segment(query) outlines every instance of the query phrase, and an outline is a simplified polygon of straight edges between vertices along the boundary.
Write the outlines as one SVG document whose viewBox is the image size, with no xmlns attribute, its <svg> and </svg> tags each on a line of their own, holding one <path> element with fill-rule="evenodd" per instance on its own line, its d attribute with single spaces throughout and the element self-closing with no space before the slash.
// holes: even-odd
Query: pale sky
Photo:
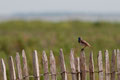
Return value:
<svg viewBox="0 0 120 80">
<path fill-rule="evenodd" d="M 120 0 L 0 0 L 0 14 L 5 15 L 3 14 L 8 14 L 23 13 L 28 13 L 30 12 L 35 13 L 40 12 L 38 13 L 43 12 L 85 12 L 90 13 L 88 12 L 101 13 L 120 13 Z"/>
</svg>

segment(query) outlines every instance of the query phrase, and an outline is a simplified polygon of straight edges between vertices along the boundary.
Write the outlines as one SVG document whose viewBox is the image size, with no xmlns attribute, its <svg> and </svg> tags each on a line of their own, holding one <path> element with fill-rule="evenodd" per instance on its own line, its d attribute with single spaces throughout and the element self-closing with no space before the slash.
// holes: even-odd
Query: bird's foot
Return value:
<svg viewBox="0 0 120 80">
<path fill-rule="evenodd" d="M 84 51 L 84 48 L 82 48 L 81 51 Z"/>
</svg>

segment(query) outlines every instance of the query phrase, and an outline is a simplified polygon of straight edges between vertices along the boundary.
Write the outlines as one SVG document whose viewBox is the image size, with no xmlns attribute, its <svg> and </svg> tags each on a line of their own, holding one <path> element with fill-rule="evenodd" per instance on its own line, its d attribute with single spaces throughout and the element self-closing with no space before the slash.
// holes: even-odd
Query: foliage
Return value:
<svg viewBox="0 0 120 80">
<path fill-rule="evenodd" d="M 28 60 L 28 62 L 31 75 L 32 73 L 32 52 L 35 50 L 37 50 L 40 58 L 40 64 L 42 64 L 41 59 L 42 52 L 44 49 L 49 57 L 49 51 L 52 49 L 56 58 L 57 59 L 58 59 L 59 51 L 60 48 L 63 48 L 64 53 L 65 57 L 66 64 L 70 69 L 69 59 L 68 55 L 69 57 L 70 49 L 73 48 L 74 48 L 75 52 L 75 56 L 79 56 L 81 47 L 79 43 L 78 45 L 77 38 L 80 36 L 85 40 L 89 42 L 92 46 L 92 48 L 86 48 L 85 50 L 87 59 L 89 56 L 89 54 L 91 50 L 95 52 L 94 53 L 95 67 L 97 64 L 97 54 L 99 50 L 105 51 L 105 49 L 112 51 L 113 49 L 120 48 L 120 35 L 119 37 L 120 29 L 120 24 L 118 23 L 100 22 L 90 22 L 74 21 L 56 22 L 35 21 L 23 21 L 17 20 L 19 21 L 12 21 L 4 22 L 0 23 L 0 58 L 5 58 L 6 62 L 9 56 L 14 56 L 15 58 L 15 53 L 18 52 L 20 52 L 20 56 L 21 54 L 22 49 L 25 49 Z M 59 60 L 57 60 L 56 59 L 57 64 L 59 64 Z M 87 61 L 88 63 L 88 58 Z"/>
</svg>

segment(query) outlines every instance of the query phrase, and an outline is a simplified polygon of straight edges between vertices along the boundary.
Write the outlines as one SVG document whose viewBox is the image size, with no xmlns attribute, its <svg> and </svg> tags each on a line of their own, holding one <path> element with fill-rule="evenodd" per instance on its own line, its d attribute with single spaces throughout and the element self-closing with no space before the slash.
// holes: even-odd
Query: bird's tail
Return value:
<svg viewBox="0 0 120 80">
<path fill-rule="evenodd" d="M 92 51 L 93 49 L 93 48 L 90 44 L 90 46 L 88 46 Z"/>
<path fill-rule="evenodd" d="M 88 46 L 88 47 L 92 47 L 89 43 Z"/>
</svg>

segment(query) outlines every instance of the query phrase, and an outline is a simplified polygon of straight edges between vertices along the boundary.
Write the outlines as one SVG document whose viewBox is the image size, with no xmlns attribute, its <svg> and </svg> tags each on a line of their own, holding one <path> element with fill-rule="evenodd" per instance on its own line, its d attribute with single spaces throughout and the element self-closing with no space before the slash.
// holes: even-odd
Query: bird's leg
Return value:
<svg viewBox="0 0 120 80">
<path fill-rule="evenodd" d="M 81 51 L 84 51 L 84 48 L 82 48 Z"/>
<path fill-rule="evenodd" d="M 84 50 L 86 46 L 85 46 L 80 50 L 83 51 Z"/>
</svg>

